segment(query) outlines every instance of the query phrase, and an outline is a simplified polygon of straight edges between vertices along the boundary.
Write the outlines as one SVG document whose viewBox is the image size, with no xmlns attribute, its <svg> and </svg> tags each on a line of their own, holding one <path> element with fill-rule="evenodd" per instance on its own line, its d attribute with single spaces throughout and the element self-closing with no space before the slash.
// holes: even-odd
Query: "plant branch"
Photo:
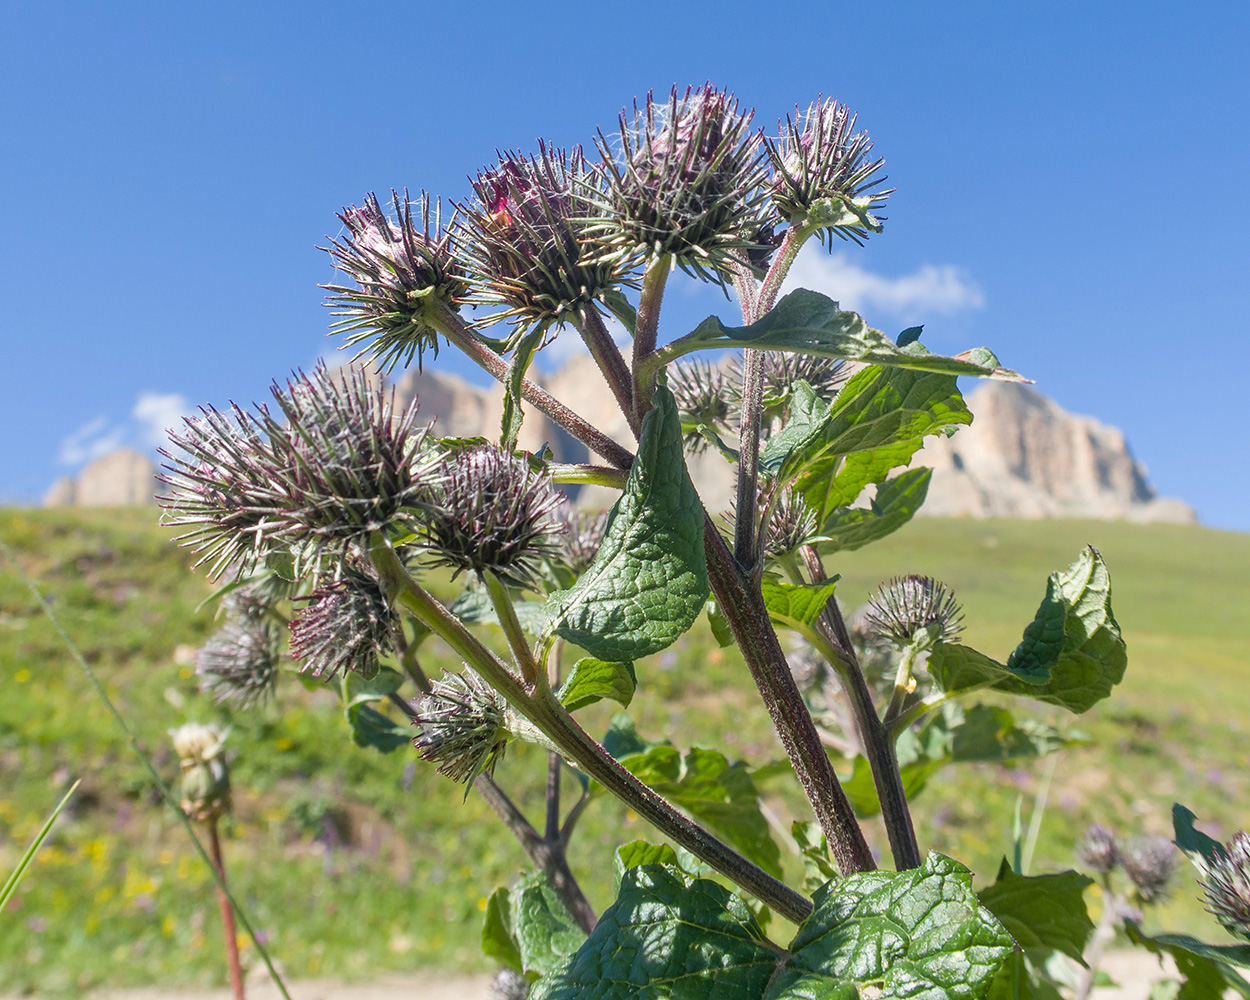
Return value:
<svg viewBox="0 0 1250 1000">
<path fill-rule="evenodd" d="M 628 477 L 627 470 L 595 465 L 552 463 L 547 465 L 547 470 L 553 482 L 560 484 L 577 484 L 602 486 L 613 489 L 623 489 Z"/>
<path fill-rule="evenodd" d="M 511 598 L 505 585 L 494 572 L 486 569 L 480 571 L 479 575 L 485 584 L 498 620 L 525 683 L 531 692 L 541 685 L 546 686 L 546 674 L 540 670 L 518 618 Z"/>
<path fill-rule="evenodd" d="M 904 649 L 896 673 L 894 687 L 891 699 L 883 715 L 883 721 L 887 727 L 898 717 L 908 696 L 913 691 L 912 680 L 912 674 L 917 651 L 914 645 L 909 643 Z"/>
<path fill-rule="evenodd" d="M 591 450 L 618 467 L 628 468 L 633 456 L 625 448 L 528 379 L 522 379 L 521 396 Z M 443 305 L 438 313 L 431 317 L 431 323 L 453 344 L 498 381 L 505 382 L 508 374 L 508 363 L 484 343 L 473 331 L 469 329 L 455 312 Z"/>
<path fill-rule="evenodd" d="M 629 368 L 609 333 L 598 310 L 591 304 L 579 318 L 578 329 L 626 418 L 630 421 L 636 437 L 640 428 L 633 425 L 634 410 L 632 377 Z"/>
<path fill-rule="evenodd" d="M 744 350 L 741 423 L 736 502 L 734 556 L 739 566 L 754 579 L 762 568 L 760 561 L 758 511 L 758 462 L 760 442 L 764 353 L 757 350 Z"/>
<path fill-rule="evenodd" d="M 739 569 L 710 517 L 705 517 L 705 549 L 711 587 L 737 641 L 778 734 L 843 875 L 876 869 L 872 854 L 832 766 L 770 622 L 758 581 L 747 578 Z"/>
<path fill-rule="evenodd" d="M 650 409 L 657 369 L 649 368 L 642 362 L 656 352 L 659 315 L 664 292 L 670 271 L 670 255 L 663 255 L 649 262 L 644 275 L 638 306 L 634 340 L 633 361 L 633 402 L 634 408 L 631 423 L 638 434 L 643 416 Z"/>
<path fill-rule="evenodd" d="M 946 703 L 992 686 L 997 681 L 989 679 L 953 692 L 935 692 L 906 710 L 889 724 L 889 730 L 892 738 L 896 739 L 906 729 Z"/>
<path fill-rule="evenodd" d="M 756 319 L 761 317 L 773 308 L 781 288 L 800 250 L 813 231 L 804 227 L 796 228 L 791 226 L 786 232 L 760 287 L 756 303 Z"/>
<path fill-rule="evenodd" d="M 634 777 L 582 730 L 544 684 L 533 698 L 522 682 L 453 615 L 413 580 L 385 539 L 376 536 L 370 547 L 370 557 L 392 599 L 406 608 L 435 633 L 558 748 L 562 754 L 663 833 L 784 916 L 798 924 L 812 911 L 810 902 L 683 815 L 657 793 Z"/>
<path fill-rule="evenodd" d="M 831 663 L 839 669 L 841 679 L 851 705 L 865 753 L 871 768 L 896 868 L 901 871 L 920 867 L 921 859 L 899 768 L 894 738 L 879 716 L 853 647 L 835 595 L 831 595 L 817 623 L 817 629 L 825 632 L 838 658 Z M 803 552 L 808 573 L 814 584 L 827 579 L 819 556 L 813 547 L 805 546 Z"/>
<path fill-rule="evenodd" d="M 232 907 L 229 899 L 220 883 L 215 888 L 220 911 L 225 941 L 230 983 L 234 1000 L 244 1000 L 244 987 L 238 949 L 237 934 Z M 213 864 L 222 884 L 226 881 L 224 866 L 218 830 L 218 818 L 214 815 L 207 821 L 210 852 Z"/>
</svg>

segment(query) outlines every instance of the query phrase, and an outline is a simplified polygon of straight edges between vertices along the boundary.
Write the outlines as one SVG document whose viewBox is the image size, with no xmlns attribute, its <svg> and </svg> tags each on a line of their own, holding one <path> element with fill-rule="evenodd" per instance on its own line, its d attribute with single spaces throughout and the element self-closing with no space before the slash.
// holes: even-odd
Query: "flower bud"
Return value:
<svg viewBox="0 0 1250 1000">
<path fill-rule="evenodd" d="M 1120 851 L 1120 861 L 1124 871 L 1135 886 L 1142 903 L 1153 903 L 1164 897 L 1169 884 L 1179 865 L 1180 857 L 1171 841 L 1164 837 L 1144 836 L 1131 839 Z"/>
<path fill-rule="evenodd" d="M 274 690 L 279 674 L 279 657 L 277 637 L 267 621 L 249 613 L 256 605 L 241 599 L 236 604 L 247 609 L 243 614 L 232 615 L 225 625 L 211 636 L 197 654 L 196 669 L 202 690 L 212 695 L 218 703 L 230 701 L 239 709 L 246 709 L 269 698 Z"/>
<path fill-rule="evenodd" d="M 556 510 L 556 518 L 562 525 L 563 531 L 560 535 L 560 560 L 577 578 L 588 569 L 602 544 L 607 524 L 607 511 L 589 512 L 577 509 L 564 500 Z"/>
<path fill-rule="evenodd" d="M 399 620 L 374 577 L 356 569 L 348 569 L 339 579 L 314 591 L 304 599 L 307 603 L 291 624 L 291 654 L 303 663 L 302 670 L 317 678 L 330 677 L 349 670 L 367 679 L 376 676 L 380 667 L 379 656 L 393 652 Z"/>
<path fill-rule="evenodd" d="M 1239 831 L 1227 845 L 1224 852 L 1208 865 L 1201 880 L 1208 909 L 1227 930 L 1250 940 L 1250 833 Z"/>
<path fill-rule="evenodd" d="M 1081 842 L 1077 845 L 1076 854 L 1079 861 L 1086 869 L 1099 874 L 1109 873 L 1119 865 L 1119 849 L 1113 831 L 1099 823 L 1095 823 L 1090 826 Z"/>
<path fill-rule="evenodd" d="M 189 817 L 202 821 L 216 819 L 229 809 L 230 786 L 228 769 L 223 754 L 224 734 L 215 726 L 196 723 L 188 723 L 169 732 L 180 760 L 181 774 L 181 807 Z"/>
<path fill-rule="evenodd" d="M 668 387 L 672 392 L 683 427 L 685 448 L 693 454 L 701 454 L 708 446 L 707 440 L 698 429 L 701 424 L 715 431 L 728 431 L 730 418 L 730 393 L 725 374 L 699 358 L 671 366 L 668 370 Z"/>
<path fill-rule="evenodd" d="M 911 575 L 891 579 L 871 598 L 864 616 L 864 625 L 867 631 L 880 637 L 887 638 L 901 648 L 913 642 L 922 630 L 929 630 L 937 635 L 932 641 L 953 642 L 962 631 L 962 609 L 950 591 L 940 581 L 924 576 Z"/>
<path fill-rule="evenodd" d="M 491 775 L 511 738 L 506 701 L 467 669 L 463 674 L 448 673 L 432 683 L 432 691 L 420 700 L 414 722 L 422 731 L 413 741 L 423 759 L 437 764 L 439 773 L 470 786 L 479 774 Z"/>
</svg>

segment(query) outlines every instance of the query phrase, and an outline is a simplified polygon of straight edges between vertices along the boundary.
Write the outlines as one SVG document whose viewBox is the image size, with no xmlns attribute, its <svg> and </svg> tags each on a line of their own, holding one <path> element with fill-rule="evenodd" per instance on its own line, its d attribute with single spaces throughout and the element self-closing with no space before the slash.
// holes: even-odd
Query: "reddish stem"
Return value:
<svg viewBox="0 0 1250 1000">
<path fill-rule="evenodd" d="M 245 995 L 237 941 L 237 935 L 233 911 L 225 892 L 219 883 L 216 890 L 222 920 L 232 993 L 235 1000 L 244 1000 Z M 208 822 L 210 841 L 210 856 L 215 869 L 222 882 L 226 880 L 216 817 L 212 817 Z"/>
</svg>

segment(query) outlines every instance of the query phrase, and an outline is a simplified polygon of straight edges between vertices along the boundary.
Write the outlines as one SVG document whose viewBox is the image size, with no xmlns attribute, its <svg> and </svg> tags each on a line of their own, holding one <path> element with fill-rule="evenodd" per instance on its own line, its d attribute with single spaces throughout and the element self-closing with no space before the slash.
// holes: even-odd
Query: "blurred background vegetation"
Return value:
<svg viewBox="0 0 1250 1000">
<path fill-rule="evenodd" d="M 387 756 L 352 744 L 334 687 L 312 691 L 288 679 L 271 705 L 231 717 L 196 690 L 193 650 L 214 630 L 211 587 L 173 544 L 151 509 L 38 511 L 0 510 L 0 533 L 36 580 L 169 781 L 178 775 L 167 730 L 189 720 L 229 723 L 235 806 L 224 849 L 234 888 L 288 975 L 363 978 L 388 970 L 486 968 L 477 943 L 487 896 L 527 862 L 481 799 L 437 775 L 407 747 Z M 1112 571 L 1114 607 L 1129 646 L 1129 674 L 1111 698 L 1077 719 L 1039 704 L 1015 702 L 1016 718 L 1032 715 L 1094 740 L 1057 758 L 1032 871 L 1072 866 L 1073 846 L 1091 820 L 1124 832 L 1170 834 L 1171 802 L 1182 800 L 1222 839 L 1250 823 L 1250 717 L 1250 536 L 1191 527 L 1067 521 L 923 521 L 837 563 L 843 607 L 853 609 L 885 578 L 907 572 L 929 573 L 951 586 L 966 608 L 966 642 L 1003 660 L 1044 594 L 1047 573 L 1067 566 L 1086 542 L 1100 547 Z M 0 923 L 0 990 L 69 995 L 97 985 L 197 985 L 223 982 L 225 973 L 212 882 L 121 734 L 11 567 L 0 564 L 0 872 L 7 872 L 70 782 L 84 782 Z M 739 656 L 717 648 L 702 620 L 677 646 L 638 665 L 639 692 L 629 712 L 646 738 L 716 748 L 760 766 L 783 756 Z M 1026 819 L 1049 761 L 1020 766 L 962 765 L 941 770 L 912 804 L 922 848 L 950 853 L 989 881 L 1010 845 L 1013 809 L 1023 793 Z M 611 850 L 623 840 L 656 836 L 638 818 L 602 797 L 589 808 L 571 850 L 571 864 L 599 909 L 611 898 Z M 1222 939 L 1185 867 L 1167 904 L 1147 915 L 1147 924 Z M 545 752 L 518 745 L 496 775 L 533 818 L 540 817 Z M 762 781 L 766 803 L 785 826 L 808 815 L 793 782 L 775 776 Z M 599 705 L 578 714 L 589 732 L 602 734 L 615 708 Z M 433 642 L 422 659 L 428 672 L 459 665 Z M 873 846 L 884 849 L 883 829 L 868 821 Z"/>
</svg>

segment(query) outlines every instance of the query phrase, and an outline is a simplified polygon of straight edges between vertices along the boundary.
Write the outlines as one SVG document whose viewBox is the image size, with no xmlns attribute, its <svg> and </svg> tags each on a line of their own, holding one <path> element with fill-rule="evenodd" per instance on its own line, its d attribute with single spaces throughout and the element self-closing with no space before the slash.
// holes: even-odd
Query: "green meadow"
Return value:
<svg viewBox="0 0 1250 1000">
<path fill-rule="evenodd" d="M 335 691 L 286 682 L 270 705 L 230 718 L 196 690 L 192 650 L 213 631 L 213 608 L 200 605 L 212 590 L 147 511 L 2 511 L 0 534 L 49 596 L 69 632 L 169 782 L 178 772 L 166 731 L 188 720 L 229 722 L 235 809 L 224 843 L 232 885 L 288 975 L 364 978 L 389 970 L 486 968 L 476 943 L 487 896 L 526 860 L 483 802 L 434 773 L 407 747 L 387 756 L 352 744 Z M 1171 802 L 1181 800 L 1223 838 L 1250 820 L 1250 536 L 1191 527 L 1115 523 L 922 520 L 835 565 L 844 608 L 859 606 L 880 580 L 910 571 L 936 576 L 953 588 L 966 609 L 965 642 L 1004 660 L 1033 616 L 1050 572 L 1067 566 L 1087 542 L 1100 548 L 1113 574 L 1113 604 L 1129 647 L 1129 673 L 1112 698 L 1079 718 L 1021 700 L 1011 710 L 1084 735 L 1092 744 L 1015 766 L 965 765 L 939 771 L 912 804 L 921 846 L 954 855 L 988 880 L 1011 847 L 1012 815 L 1019 799 L 1027 821 L 1042 792 L 1046 797 L 1032 871 L 1071 866 L 1074 842 L 1094 819 L 1131 833 L 1169 833 Z M 171 811 L 159 802 L 146 771 L 11 567 L 0 563 L 0 873 L 6 874 L 67 786 L 77 777 L 84 782 L 0 923 L 0 990 L 72 995 L 93 986 L 214 984 L 224 981 L 220 926 L 211 882 Z M 637 665 L 640 689 L 630 711 L 642 736 L 712 747 L 759 766 L 782 756 L 742 663 L 731 650 L 719 650 L 702 622 L 677 646 Z M 608 904 L 614 844 L 650 834 L 646 825 L 608 800 L 590 805 L 574 840 L 570 861 L 597 907 Z M 1170 901 L 1147 915 L 1147 924 L 1223 940 L 1223 932 L 1202 911 L 1191 875 L 1183 868 Z M 540 816 L 545 753 L 522 746 L 513 750 L 496 775 L 532 817 Z M 766 804 L 785 826 L 804 806 L 791 781 L 773 776 L 762 783 Z M 602 732 L 614 710 L 597 705 L 579 714 L 588 731 Z M 433 646 L 422 661 L 428 672 L 458 663 Z M 881 827 L 868 821 L 874 846 L 885 845 Z"/>
</svg>

